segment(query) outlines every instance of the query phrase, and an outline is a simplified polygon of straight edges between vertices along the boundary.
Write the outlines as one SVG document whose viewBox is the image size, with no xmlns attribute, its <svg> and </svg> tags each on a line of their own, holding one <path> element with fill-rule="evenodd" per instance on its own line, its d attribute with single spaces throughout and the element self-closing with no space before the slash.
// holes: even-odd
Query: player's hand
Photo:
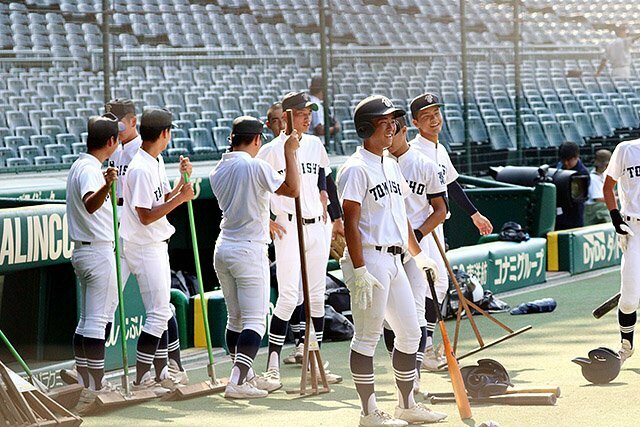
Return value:
<svg viewBox="0 0 640 427">
<path fill-rule="evenodd" d="M 113 167 L 108 167 L 103 173 L 103 174 L 106 184 L 110 186 L 113 182 L 117 180 L 117 169 Z"/>
<path fill-rule="evenodd" d="M 368 272 L 366 266 L 353 269 L 353 280 L 350 289 L 353 300 L 358 307 L 363 310 L 370 308 L 372 303 L 374 287 L 380 290 L 384 289 L 381 283 L 372 275 Z"/>
<path fill-rule="evenodd" d="M 300 145 L 299 140 L 299 136 L 298 132 L 294 129 L 292 133 L 288 136 L 286 142 L 285 140 L 284 146 L 286 151 L 293 152 L 297 151 Z"/>
<path fill-rule="evenodd" d="M 189 158 L 188 157 L 184 157 L 181 155 L 180 158 L 179 169 L 181 176 L 183 176 L 185 172 L 190 178 L 192 172 L 192 168 L 193 168 Z"/>
<path fill-rule="evenodd" d="M 423 250 L 413 257 L 416 263 L 417 267 L 421 270 L 425 271 L 426 273 L 430 272 L 435 283 L 438 279 L 437 265 L 434 260 L 428 256 Z"/>
<path fill-rule="evenodd" d="M 336 239 L 337 235 L 343 236 L 344 237 L 345 236 L 344 225 L 344 224 L 341 218 L 337 218 L 333 223 L 332 228 L 332 240 Z"/>
<path fill-rule="evenodd" d="M 480 235 L 487 235 L 493 232 L 493 227 L 490 221 L 479 212 L 477 212 L 471 216 L 472 221 L 479 231 Z"/>
<path fill-rule="evenodd" d="M 618 209 L 614 209 L 610 211 L 610 216 L 612 220 L 612 223 L 616 231 L 620 235 L 627 235 L 629 234 L 634 235 L 627 223 L 623 219 Z"/>
<path fill-rule="evenodd" d="M 272 240 L 281 239 L 286 233 L 286 231 L 284 227 L 272 220 L 270 220 L 269 223 L 269 229 L 270 235 Z"/>
<path fill-rule="evenodd" d="M 323 208 L 322 221 L 326 224 L 328 217 L 328 213 L 327 208 L 329 200 L 328 194 L 326 190 L 321 190 L 320 193 L 320 198 Z"/>
<path fill-rule="evenodd" d="M 180 190 L 179 195 L 181 198 L 182 202 L 187 202 L 194 199 L 195 197 L 195 193 L 191 182 L 188 182 L 183 185 Z"/>
</svg>

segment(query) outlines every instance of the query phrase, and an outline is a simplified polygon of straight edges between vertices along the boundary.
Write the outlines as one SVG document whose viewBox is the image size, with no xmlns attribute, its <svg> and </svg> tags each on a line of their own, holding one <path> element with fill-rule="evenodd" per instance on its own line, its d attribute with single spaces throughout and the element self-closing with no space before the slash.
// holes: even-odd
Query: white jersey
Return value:
<svg viewBox="0 0 640 427">
<path fill-rule="evenodd" d="M 611 64 L 612 68 L 618 68 L 629 67 L 631 64 L 631 50 L 633 39 L 629 37 L 623 38 L 619 37 L 605 46 L 605 56 Z"/>
<path fill-rule="evenodd" d="M 444 179 L 445 185 L 448 185 L 458 179 L 459 175 L 452 163 L 445 147 L 441 143 L 436 144 L 430 141 L 418 134 L 414 139 L 409 142 L 409 145 L 424 154 L 430 159 L 436 163 L 440 168 L 441 179 Z"/>
<path fill-rule="evenodd" d="M 621 211 L 624 215 L 640 218 L 640 138 L 632 141 L 625 141 L 618 144 L 613 152 L 608 166 L 604 173 L 618 182 L 618 194 L 620 199 Z"/>
<path fill-rule="evenodd" d="M 211 172 L 209 178 L 212 190 L 223 213 L 221 224 L 220 239 L 235 241 L 250 241 L 264 243 L 269 243 L 269 205 L 270 193 L 274 193 L 284 182 L 284 177 L 276 172 L 269 164 L 261 159 L 255 159 L 245 152 L 240 151 L 224 153 L 220 161 Z"/>
<path fill-rule="evenodd" d="M 590 181 L 588 193 L 589 198 L 586 204 L 591 204 L 595 203 L 596 199 L 603 199 L 604 197 L 603 190 L 605 175 L 592 171 L 590 175 Z"/>
<path fill-rule="evenodd" d="M 88 213 L 83 201 L 85 195 L 99 191 L 105 184 L 100 161 L 92 155 L 83 152 L 70 168 L 67 179 L 66 192 L 66 208 L 70 240 L 82 242 L 108 242 L 114 240 L 112 204 L 108 197 L 99 209 L 92 214 Z"/>
<path fill-rule="evenodd" d="M 361 213 L 358 227 L 361 235 L 363 249 L 378 246 L 400 246 L 406 249 L 408 245 L 408 229 L 407 216 L 404 199 L 408 196 L 411 191 L 399 168 L 398 163 L 387 157 L 380 157 L 363 148 L 359 148 L 353 155 L 349 157 L 340 171 L 337 179 L 338 195 L 342 204 L 346 199 L 361 204 Z"/>
<path fill-rule="evenodd" d="M 405 200 L 407 215 L 411 224 L 414 229 L 420 227 L 426 220 L 433 210 L 430 204 L 429 199 L 440 196 L 446 196 L 446 186 L 443 175 L 439 173 L 440 169 L 437 164 L 415 148 L 410 148 L 398 158 L 389 154 L 389 156 L 397 161 L 401 171 L 411 190 L 411 192 Z"/>
<path fill-rule="evenodd" d="M 109 159 L 108 163 L 110 167 L 116 167 L 118 178 L 116 188 L 116 194 L 119 199 L 123 198 L 123 189 L 126 173 L 129 165 L 134 156 L 141 147 L 142 140 L 139 134 L 135 138 L 125 144 L 118 144 L 118 147 Z"/>
<path fill-rule="evenodd" d="M 162 156 L 154 158 L 142 149 L 139 149 L 130 162 L 127 172 L 127 178 L 123 189 L 124 205 L 120 231 L 123 240 L 142 245 L 165 241 L 175 232 L 175 228 L 171 225 L 165 216 L 148 225 L 142 225 L 135 207 L 150 209 L 165 203 L 165 195 L 171 191 Z"/>
<path fill-rule="evenodd" d="M 300 140 L 300 145 L 296 153 L 300 178 L 300 198 L 302 217 L 308 219 L 320 217 L 323 213 L 323 206 L 320 200 L 318 184 L 318 177 L 320 173 L 325 173 L 324 168 L 329 167 L 329 159 L 324 146 L 318 137 L 304 133 Z M 288 136 L 281 132 L 279 136 L 261 148 L 257 157 L 266 161 L 279 173 L 283 175 L 287 169 L 284 154 L 284 143 Z M 283 196 L 273 195 L 271 199 L 271 211 L 276 215 L 295 215 L 295 203 L 293 198 Z"/>
<path fill-rule="evenodd" d="M 315 103 L 318 107 L 318 111 L 312 111 L 311 123 L 309 127 L 308 133 L 313 134 L 316 127 L 320 125 L 324 126 L 324 113 L 323 102 L 317 97 L 313 95 L 309 95 L 310 102 Z"/>
</svg>

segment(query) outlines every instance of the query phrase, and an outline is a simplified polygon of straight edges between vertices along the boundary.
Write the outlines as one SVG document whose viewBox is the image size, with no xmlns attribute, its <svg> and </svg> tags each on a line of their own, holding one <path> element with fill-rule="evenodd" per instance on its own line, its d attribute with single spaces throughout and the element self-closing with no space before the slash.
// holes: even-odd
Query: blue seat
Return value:
<svg viewBox="0 0 640 427">
<path fill-rule="evenodd" d="M 14 129 L 20 126 L 29 126 L 30 124 L 26 114 L 21 111 L 7 111 L 5 114 L 8 127 Z"/>
<path fill-rule="evenodd" d="M 610 105 L 605 106 L 601 106 L 601 110 L 607 122 L 612 129 L 621 129 L 623 126 L 619 118 L 618 117 L 616 108 Z"/>
<path fill-rule="evenodd" d="M 70 117 L 66 117 L 65 120 L 67 132 L 74 135 L 79 139 L 81 133 L 87 131 L 87 123 L 84 118 L 76 116 L 72 116 Z"/>
<path fill-rule="evenodd" d="M 41 135 L 47 135 L 54 139 L 56 138 L 58 134 L 62 134 L 63 132 L 62 128 L 60 126 L 56 125 L 43 125 L 40 130 Z"/>
<path fill-rule="evenodd" d="M 613 130 L 606 119 L 602 112 L 592 112 L 590 114 L 591 120 L 597 136 L 608 137 L 613 135 Z"/>
<path fill-rule="evenodd" d="M 189 153 L 193 152 L 193 144 L 191 139 L 189 138 L 172 138 L 171 142 L 172 146 L 172 148 L 177 148 L 184 149 Z"/>
<path fill-rule="evenodd" d="M 22 158 L 8 158 L 6 161 L 6 166 L 9 167 L 15 167 L 30 166 L 31 164 L 29 160 Z"/>
<path fill-rule="evenodd" d="M 623 127 L 634 129 L 639 128 L 640 124 L 634 113 L 632 107 L 628 105 L 618 105 L 618 110 Z"/>
<path fill-rule="evenodd" d="M 573 117 L 575 121 L 577 129 L 580 135 L 584 138 L 591 138 L 597 136 L 597 133 L 592 124 L 592 121 L 586 113 L 574 113 Z"/>
<path fill-rule="evenodd" d="M 37 156 L 32 160 L 34 160 L 34 164 L 38 166 L 44 165 L 55 164 L 59 163 L 59 162 L 55 157 L 49 156 Z"/>
<path fill-rule="evenodd" d="M 6 160 L 10 158 L 15 158 L 16 154 L 13 150 L 7 147 L 0 147 L 0 166 L 5 168 L 6 164 Z"/>
<path fill-rule="evenodd" d="M 44 147 L 45 154 L 55 158 L 57 162 L 62 163 L 62 156 L 66 154 L 70 154 L 70 150 L 64 145 L 60 144 L 49 144 Z"/>
<path fill-rule="evenodd" d="M 500 123 L 486 123 L 487 130 L 490 142 L 494 150 L 514 149 L 516 148 L 509 138 L 502 124 Z"/>
<path fill-rule="evenodd" d="M 193 112 L 181 112 L 179 115 L 180 121 L 187 121 L 193 124 L 199 118 L 199 114 L 197 114 Z"/>
<path fill-rule="evenodd" d="M 31 136 L 37 135 L 38 133 L 35 128 L 34 128 L 30 126 L 20 126 L 16 128 L 15 129 L 15 135 L 23 137 L 26 141 L 29 141 Z"/>
<path fill-rule="evenodd" d="M 71 164 L 80 157 L 76 154 L 66 154 L 62 156 L 61 160 L 63 164 Z"/>
<path fill-rule="evenodd" d="M 468 122 L 469 126 L 469 131 L 472 141 L 477 142 L 487 142 L 489 139 L 485 126 L 482 120 L 478 117 L 470 117 Z"/>
<path fill-rule="evenodd" d="M 17 157 L 17 155 L 19 151 L 19 147 L 28 145 L 27 141 L 24 137 L 18 136 L 8 136 L 4 138 L 4 146 L 13 150 Z"/>
<path fill-rule="evenodd" d="M 86 143 L 82 142 L 77 142 L 72 144 L 72 150 L 73 154 L 77 154 L 86 153 L 87 149 L 87 147 Z"/>
<path fill-rule="evenodd" d="M 537 122 L 528 122 L 524 124 L 524 128 L 529 147 L 542 148 L 550 146 L 547 139 L 539 123 Z"/>
<path fill-rule="evenodd" d="M 209 129 L 211 131 L 215 125 L 214 121 L 210 119 L 197 119 L 195 122 L 196 127 Z"/>
<path fill-rule="evenodd" d="M 561 121 L 560 124 L 566 141 L 571 141 L 576 143 L 579 145 L 584 145 L 584 139 L 580 134 L 575 123 L 572 121 Z"/>
<path fill-rule="evenodd" d="M 209 130 L 205 128 L 190 128 L 189 131 L 189 135 L 193 143 L 193 149 L 194 153 L 199 154 L 207 154 L 216 152 L 218 150 L 215 145 L 213 139 Z"/>
<path fill-rule="evenodd" d="M 37 147 L 35 147 L 28 145 L 24 145 L 19 147 L 19 154 L 21 158 L 27 159 L 30 163 L 30 164 L 34 164 L 35 160 L 36 157 L 40 155 L 40 154 Z"/>
<path fill-rule="evenodd" d="M 462 118 L 452 117 L 447 120 L 447 126 L 449 131 L 451 135 L 453 145 L 461 145 L 465 143 L 464 124 Z"/>
<path fill-rule="evenodd" d="M 213 138 L 215 143 L 217 147 L 219 152 L 224 152 L 229 148 L 230 144 L 229 138 L 231 134 L 231 128 L 224 126 L 217 126 L 212 129 Z"/>
<path fill-rule="evenodd" d="M 39 148 L 40 155 L 44 155 L 45 151 L 45 146 L 53 143 L 53 140 L 47 135 L 34 135 L 30 137 L 30 141 L 31 145 Z"/>
<path fill-rule="evenodd" d="M 60 133 L 55 136 L 55 141 L 59 144 L 63 145 L 67 147 L 70 152 L 72 148 L 72 144 L 79 141 L 79 139 L 75 135 L 67 133 Z"/>
<path fill-rule="evenodd" d="M 564 142 L 564 138 L 562 130 L 559 124 L 555 122 L 542 122 L 542 127 L 545 134 L 548 142 L 550 146 L 554 147 L 558 147 Z"/>
<path fill-rule="evenodd" d="M 186 132 L 190 131 L 188 130 L 194 127 L 194 126 L 193 122 L 188 120 L 174 120 L 173 123 L 176 127 L 176 128 L 184 130 Z"/>
</svg>

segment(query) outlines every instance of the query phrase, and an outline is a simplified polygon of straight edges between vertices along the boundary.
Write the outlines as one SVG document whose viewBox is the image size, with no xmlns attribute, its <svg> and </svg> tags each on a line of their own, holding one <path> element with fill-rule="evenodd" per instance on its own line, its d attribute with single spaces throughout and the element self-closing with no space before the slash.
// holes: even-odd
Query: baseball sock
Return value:
<svg viewBox="0 0 640 427">
<path fill-rule="evenodd" d="M 249 371 L 252 367 L 253 361 L 259 349 L 261 338 L 259 334 L 254 331 L 249 329 L 244 329 L 239 337 L 237 345 L 237 352 L 234 366 L 231 373 L 230 381 L 235 384 L 242 384 L 245 380 Z"/>
<path fill-rule="evenodd" d="M 433 339 L 432 339 L 436 324 L 437 320 L 437 314 L 434 308 L 434 303 L 432 299 L 427 297 L 426 299 L 425 312 L 425 317 L 427 321 L 426 332 L 426 339 L 425 348 L 433 347 Z"/>
<path fill-rule="evenodd" d="M 85 337 L 83 339 L 83 346 L 87 361 L 88 372 L 90 376 L 89 381 L 89 388 L 92 390 L 100 390 L 102 387 L 102 382 L 104 374 L 105 342 L 105 340 Z"/>
<path fill-rule="evenodd" d="M 394 347 L 395 334 L 392 330 L 385 327 L 383 329 L 383 337 L 386 348 L 390 357 L 392 356 L 392 354 Z"/>
<path fill-rule="evenodd" d="M 162 335 L 160 339 L 154 356 L 153 363 L 156 375 L 156 380 L 161 380 L 167 377 L 168 373 L 168 332 L 169 331 L 165 330 Z"/>
<path fill-rule="evenodd" d="M 73 339 L 73 344 L 76 367 L 78 374 L 78 383 L 85 387 L 89 387 L 89 376 L 87 364 L 87 359 L 84 351 L 83 342 L 84 338 L 81 334 L 75 333 Z"/>
<path fill-rule="evenodd" d="M 235 363 L 235 357 L 237 352 L 237 348 L 238 340 L 240 336 L 240 333 L 231 330 L 227 328 L 226 331 L 226 338 L 225 336 L 228 351 L 230 356 L 233 363 Z"/>
<path fill-rule="evenodd" d="M 399 406 L 405 409 L 415 407 L 415 402 L 413 394 L 415 371 L 415 364 L 416 354 L 406 354 L 394 349 L 392 356 L 392 362 L 396 384 L 399 393 L 398 398 Z"/>
<path fill-rule="evenodd" d="M 618 321 L 620 330 L 621 338 L 628 340 L 633 349 L 633 342 L 634 330 L 637 318 L 637 314 L 636 310 L 631 313 L 624 313 L 618 308 Z"/>
<path fill-rule="evenodd" d="M 280 353 L 285 340 L 288 322 L 279 318 L 275 314 L 272 316 L 269 333 L 268 362 L 267 369 L 274 369 L 279 370 L 280 362 Z"/>
<path fill-rule="evenodd" d="M 421 327 L 421 338 L 419 344 L 418 351 L 416 355 L 416 374 L 419 379 L 421 376 L 420 372 L 426 346 L 427 338 L 427 327 Z"/>
<path fill-rule="evenodd" d="M 294 342 L 296 346 L 300 343 L 304 336 L 301 332 L 302 327 L 301 323 L 304 317 L 304 305 L 302 304 L 296 307 L 292 315 L 291 319 L 289 323 L 294 337 Z"/>
<path fill-rule="evenodd" d="M 324 320 L 324 316 L 320 317 L 312 317 L 312 321 L 314 328 L 317 341 L 319 346 L 321 346 L 323 340 Z"/>
<path fill-rule="evenodd" d="M 176 363 L 180 371 L 184 371 L 181 361 L 180 345 L 178 324 L 175 315 L 168 321 L 168 358 Z"/>
<path fill-rule="evenodd" d="M 142 330 L 138 340 L 136 360 L 136 384 L 140 384 L 143 377 L 146 373 L 150 371 L 158 345 L 160 338 L 152 335 Z"/>
<path fill-rule="evenodd" d="M 373 357 L 363 355 L 351 349 L 350 354 L 350 368 L 354 383 L 362 405 L 362 413 L 365 417 L 376 410 L 377 406 L 374 388 L 374 378 Z"/>
<path fill-rule="evenodd" d="M 112 326 L 112 322 L 108 322 L 106 325 L 105 330 L 105 340 L 106 342 L 109 338 L 111 332 Z"/>
</svg>

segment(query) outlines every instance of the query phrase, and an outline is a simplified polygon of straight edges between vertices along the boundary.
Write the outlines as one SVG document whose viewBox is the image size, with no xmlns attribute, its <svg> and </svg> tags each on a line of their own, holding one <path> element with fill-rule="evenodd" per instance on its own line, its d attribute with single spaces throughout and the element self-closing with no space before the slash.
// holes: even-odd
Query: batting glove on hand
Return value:
<svg viewBox="0 0 640 427">
<path fill-rule="evenodd" d="M 627 223 L 623 221 L 623 219 L 618 209 L 614 209 L 609 212 L 615 229 L 617 233 L 621 235 L 625 235 L 629 234 L 634 235 Z"/>
<path fill-rule="evenodd" d="M 430 271 L 435 283 L 438 279 L 437 266 L 434 260 L 428 256 L 422 251 L 413 257 L 418 267 L 425 272 Z"/>
<path fill-rule="evenodd" d="M 368 272 L 365 266 L 353 269 L 354 274 L 352 283 L 350 288 L 352 299 L 359 308 L 363 310 L 370 308 L 372 303 L 373 293 L 374 287 L 382 290 L 384 289 L 381 283 L 372 275 Z"/>
</svg>

